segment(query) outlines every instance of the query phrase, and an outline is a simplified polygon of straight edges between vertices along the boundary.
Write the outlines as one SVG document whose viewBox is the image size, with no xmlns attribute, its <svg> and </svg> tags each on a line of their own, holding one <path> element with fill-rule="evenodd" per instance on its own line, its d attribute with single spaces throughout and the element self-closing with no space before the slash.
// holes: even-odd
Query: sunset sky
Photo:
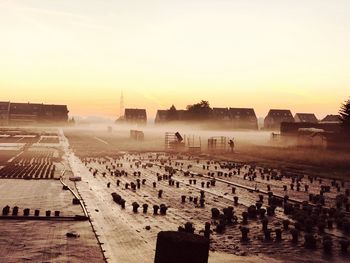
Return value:
<svg viewBox="0 0 350 263">
<path fill-rule="evenodd" d="M 71 115 L 95 115 L 113 117 L 119 116 L 119 103 L 121 90 L 123 90 L 126 107 L 146 108 L 149 116 L 154 116 L 157 109 L 169 108 L 173 103 L 179 109 L 203 99 L 208 100 L 213 107 L 253 107 L 258 116 L 264 117 L 270 108 L 289 108 L 294 112 L 314 112 L 320 118 L 330 113 L 337 113 L 341 103 L 350 96 L 350 0 L 157 0 L 129 0 L 125 1 L 103 0 L 0 0 L 0 100 L 9 101 L 67 104 Z"/>
</svg>

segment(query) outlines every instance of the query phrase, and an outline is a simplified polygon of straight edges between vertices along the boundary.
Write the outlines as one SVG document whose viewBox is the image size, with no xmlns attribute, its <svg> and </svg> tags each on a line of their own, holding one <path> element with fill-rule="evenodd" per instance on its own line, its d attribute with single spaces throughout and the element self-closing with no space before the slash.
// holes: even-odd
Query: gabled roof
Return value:
<svg viewBox="0 0 350 263">
<path fill-rule="evenodd" d="M 221 108 L 215 107 L 212 109 L 214 113 L 223 114 L 228 113 L 228 108 Z"/>
<path fill-rule="evenodd" d="M 43 104 L 31 103 L 10 103 L 10 113 L 13 114 L 37 114 L 42 108 Z"/>
<path fill-rule="evenodd" d="M 45 110 L 49 110 L 49 109 L 56 112 L 68 113 L 69 112 L 67 106 L 68 105 L 52 105 L 44 104 L 42 105 Z"/>
<path fill-rule="evenodd" d="M 327 115 L 326 117 L 322 119 L 322 122 L 340 122 L 340 115 Z"/>
<path fill-rule="evenodd" d="M 146 110 L 144 109 L 135 109 L 127 108 L 129 109 L 125 109 L 125 116 L 126 120 L 128 118 L 146 118 Z"/>
<path fill-rule="evenodd" d="M 165 120 L 167 119 L 168 114 L 168 110 L 157 110 L 156 118 L 158 119 Z"/>
<path fill-rule="evenodd" d="M 295 117 L 294 117 L 297 122 L 297 118 L 300 122 L 309 122 L 314 123 L 318 122 L 318 120 L 315 115 L 316 114 L 310 113 L 296 113 Z"/>
<path fill-rule="evenodd" d="M 256 115 L 254 109 L 250 108 L 229 108 L 229 111 L 230 115 L 237 116 L 245 116 L 256 117 Z"/>
<path fill-rule="evenodd" d="M 157 115 L 162 116 L 166 115 L 168 111 L 169 110 L 157 110 Z"/>
<path fill-rule="evenodd" d="M 0 102 L 0 110 L 8 110 L 9 104 L 9 102 Z"/>
<path fill-rule="evenodd" d="M 283 117 L 291 117 L 293 118 L 291 111 L 286 109 L 270 109 L 269 114 L 268 112 L 268 116 L 274 116 L 278 117 L 276 116 Z"/>
</svg>

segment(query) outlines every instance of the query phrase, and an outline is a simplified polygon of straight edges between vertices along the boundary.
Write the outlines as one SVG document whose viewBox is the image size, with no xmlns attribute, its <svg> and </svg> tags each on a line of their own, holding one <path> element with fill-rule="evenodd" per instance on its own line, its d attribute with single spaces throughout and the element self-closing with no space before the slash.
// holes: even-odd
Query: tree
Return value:
<svg viewBox="0 0 350 263">
<path fill-rule="evenodd" d="M 342 129 L 344 133 L 350 136 L 349 133 L 350 135 L 350 99 L 347 100 L 347 101 L 343 103 L 340 109 L 339 113 L 341 117 L 340 116 L 342 127 Z"/>
<path fill-rule="evenodd" d="M 194 119 L 198 120 L 198 119 L 202 120 L 204 119 L 208 119 L 210 115 L 211 111 L 211 109 L 208 101 L 206 101 L 202 100 L 201 102 L 191 105 L 187 106 L 187 109 L 190 114 L 190 116 Z"/>
</svg>

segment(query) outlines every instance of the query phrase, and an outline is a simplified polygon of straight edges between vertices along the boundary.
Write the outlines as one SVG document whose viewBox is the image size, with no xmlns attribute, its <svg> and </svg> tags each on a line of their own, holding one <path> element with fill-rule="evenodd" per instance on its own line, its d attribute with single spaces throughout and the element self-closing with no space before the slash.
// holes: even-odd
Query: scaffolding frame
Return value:
<svg viewBox="0 0 350 263">
<path fill-rule="evenodd" d="M 208 151 L 211 152 L 227 152 L 228 150 L 228 138 L 224 136 L 213 136 L 215 137 L 210 137 L 208 140 Z"/>
<path fill-rule="evenodd" d="M 178 136 L 177 138 L 176 133 L 172 132 L 166 132 L 165 135 L 165 150 L 168 151 L 183 151 L 185 147 L 185 146 L 186 136 L 183 141 L 179 141 Z"/>
<path fill-rule="evenodd" d="M 130 130 L 130 137 L 131 139 L 139 141 L 143 141 L 144 139 L 144 135 L 143 131 L 135 130 Z"/>
<path fill-rule="evenodd" d="M 188 152 L 193 153 L 200 153 L 201 151 L 201 138 L 199 135 L 198 137 L 193 135 L 187 137 L 187 144 Z"/>
</svg>

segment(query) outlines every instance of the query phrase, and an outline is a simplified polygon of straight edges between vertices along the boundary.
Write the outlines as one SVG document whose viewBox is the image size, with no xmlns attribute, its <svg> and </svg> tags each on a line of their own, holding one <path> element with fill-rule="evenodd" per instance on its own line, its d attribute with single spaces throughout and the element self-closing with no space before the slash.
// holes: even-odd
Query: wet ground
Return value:
<svg viewBox="0 0 350 263">
<path fill-rule="evenodd" d="M 21 215 L 23 208 L 30 208 L 32 218 L 35 209 L 40 209 L 41 215 L 47 210 L 60 210 L 62 216 L 72 217 L 85 214 L 81 206 L 72 204 L 73 193 L 62 188 L 64 182 L 81 198 L 90 220 L 81 222 L 72 221 L 8 220 L 2 216 L 0 254 L 8 262 L 28 261 L 35 262 L 104 262 L 153 262 L 158 231 L 177 230 L 190 221 L 197 234 L 204 235 L 205 222 L 210 224 L 210 262 L 349 262 L 350 253 L 341 251 L 341 243 L 349 239 L 349 209 L 348 200 L 350 184 L 347 180 L 335 180 L 291 169 L 277 169 L 268 166 L 224 159 L 202 154 L 166 153 L 160 150 L 162 143 L 154 136 L 137 151 L 137 143 L 127 138 L 92 132 L 62 134 L 61 130 L 37 136 L 20 136 L 0 137 L 0 165 L 4 171 L 15 164 L 41 173 L 24 171 L 29 177 L 19 177 L 7 172 L 0 180 L 1 206 L 18 206 Z M 113 200 L 112 193 L 119 195 L 125 202 L 125 208 Z M 37 176 L 45 173 L 55 165 L 53 177 Z M 66 233 L 73 230 L 81 236 L 67 239 Z M 292 242 L 292 229 L 297 229 L 298 242 Z M 73 175 L 81 177 L 81 181 L 73 182 L 68 179 Z M 250 229 L 247 238 L 243 238 L 241 229 Z M 159 206 L 167 207 L 161 214 Z M 213 208 L 219 212 L 220 216 L 213 214 Z M 18 148 L 6 148 L 12 143 Z M 154 213 L 154 206 L 158 206 L 158 210 Z M 144 212 L 144 204 L 149 207 Z M 289 227 L 284 226 L 288 219 Z M 310 241 L 314 247 L 309 249 Z"/>
<path fill-rule="evenodd" d="M 259 195 L 263 195 L 262 207 L 267 208 L 267 191 L 255 191 L 255 189 L 266 189 L 268 184 L 277 195 L 287 195 L 297 203 L 308 199 L 309 194 L 319 192 L 320 184 L 317 180 L 312 183 L 308 182 L 309 188 L 307 192 L 300 186 L 303 190 L 289 190 L 292 178 L 282 178 L 281 180 L 261 179 L 261 174 L 257 174 L 260 179 L 249 181 L 247 174 L 252 168 L 248 166 L 240 167 L 240 175 L 229 176 L 230 171 L 220 168 L 215 169 L 219 164 L 211 160 L 201 159 L 195 159 L 182 156 L 147 153 L 143 154 L 126 154 L 118 159 L 105 158 L 87 158 L 83 160 L 84 167 L 78 159 L 73 160 L 83 176 L 83 182 L 78 187 L 86 201 L 88 206 L 96 206 L 100 213 L 104 213 L 104 208 L 116 220 L 113 213 L 126 223 L 134 237 L 130 239 L 140 252 L 152 255 L 154 251 L 156 236 L 160 230 L 174 230 L 188 222 L 192 222 L 197 234 L 202 232 L 205 223 L 209 222 L 213 230 L 220 221 L 212 218 L 211 209 L 217 207 L 220 211 L 232 205 L 238 222 L 231 224 L 227 224 L 222 234 L 214 231 L 211 237 L 211 250 L 242 256 L 249 256 L 262 254 L 281 260 L 291 259 L 306 262 L 313 261 L 316 256 L 318 262 L 326 261 L 330 258 L 339 262 L 347 259 L 347 254 L 340 253 L 339 241 L 346 237 L 342 230 L 336 229 L 325 230 L 325 234 L 333 238 L 333 256 L 326 255 L 322 248 L 322 238 L 324 234 L 314 231 L 314 235 L 317 240 L 317 249 L 309 250 L 304 247 L 303 232 L 301 231 L 298 243 L 293 244 L 289 230 L 282 230 L 282 241 L 276 241 L 274 234 L 275 229 L 283 229 L 282 221 L 289 218 L 291 222 L 290 228 L 293 228 L 293 219 L 284 214 L 282 207 L 277 207 L 275 215 L 267 216 L 268 226 L 272 231 L 271 240 L 267 240 L 262 230 L 262 221 L 259 216 L 255 219 L 249 220 L 247 224 L 242 223 L 242 214 L 251 205 L 255 205 L 259 199 Z M 333 189 L 330 193 L 325 194 L 326 200 L 325 206 L 333 206 L 336 194 L 343 193 L 349 186 L 349 182 L 344 182 L 344 186 L 338 191 Z M 116 192 L 126 200 L 126 208 L 124 209 L 114 203 L 111 197 L 111 192 Z M 164 204 L 168 207 L 166 215 L 153 215 L 152 206 Z M 164 175 L 168 174 L 164 167 L 172 167 L 178 169 L 171 179 L 176 183 L 169 186 L 169 178 L 164 179 Z M 190 197 L 199 199 L 200 191 L 204 191 L 205 199 L 204 207 L 189 201 Z M 243 225 L 249 227 L 249 241 L 242 242 L 240 229 Z M 208 173 L 224 172 L 224 176 L 204 177 Z M 132 190 L 130 184 L 137 183 L 137 179 L 141 182 L 140 189 Z M 132 205 L 136 201 L 140 206 L 137 213 L 132 212 Z M 142 204 L 148 204 L 150 211 L 142 213 Z M 322 185 L 331 185 L 331 180 L 323 179 Z M 235 196 L 239 196 L 239 200 L 236 206 L 233 201 Z M 215 186 L 206 186 L 215 178 Z M 283 185 L 288 184 L 288 190 L 284 192 Z M 158 197 L 159 190 L 163 191 L 162 198 Z M 186 202 L 181 201 L 181 196 L 186 196 Z M 236 187 L 235 194 L 232 194 L 232 187 Z M 122 171 L 128 175 L 117 175 Z M 196 180 L 196 184 L 191 184 L 190 180 Z M 299 259 L 298 255 L 308 253 Z M 93 202 L 100 198 L 101 203 Z M 145 230 L 148 225 L 151 230 Z M 120 240 L 124 245 L 126 240 Z M 193 175 L 186 175 L 189 171 Z M 155 182 L 157 187 L 152 187 Z M 145 179 L 145 184 L 141 183 Z M 106 186 L 111 183 L 110 187 Z"/>
<path fill-rule="evenodd" d="M 0 219 L 0 254 L 1 262 L 103 262 L 104 260 L 102 252 L 92 228 L 88 220 L 80 221 L 75 220 L 75 216 L 84 216 L 84 212 L 81 206 L 71 204 L 74 197 L 71 191 L 63 189 L 63 182 L 69 185 L 73 192 L 77 191 L 74 184 L 68 180 L 72 173 L 63 155 L 57 131 L 56 135 L 44 136 L 31 131 L 31 137 L 23 130 L 23 137 L 19 134 L 12 136 L 2 136 L 0 140 L 0 208 L 9 207 L 8 214 L 3 210 Z M 24 216 L 24 209 L 29 209 L 28 215 Z M 14 215 L 16 206 L 19 212 Z M 55 216 L 55 211 L 59 212 L 59 216 Z M 66 233 L 73 233 L 69 238 Z M 51 211 L 47 217 L 46 211 Z M 38 214 L 35 216 L 35 209 Z M 18 140 L 23 143 L 18 144 Z"/>
</svg>

